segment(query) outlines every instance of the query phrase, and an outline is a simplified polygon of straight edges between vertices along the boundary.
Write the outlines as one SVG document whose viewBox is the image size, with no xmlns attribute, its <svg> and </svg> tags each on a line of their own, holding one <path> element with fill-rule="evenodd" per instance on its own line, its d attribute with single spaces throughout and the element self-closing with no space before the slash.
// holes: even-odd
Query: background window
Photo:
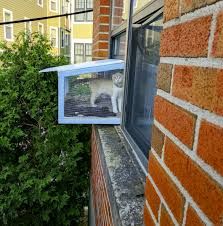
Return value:
<svg viewBox="0 0 223 226">
<path fill-rule="evenodd" d="M 6 24 L 8 25 L 4 25 L 4 38 L 7 40 L 12 40 L 13 38 L 13 24 Z M 5 10 L 3 10 L 4 20 L 4 22 L 12 21 L 13 20 L 13 16 L 11 11 Z"/>
<path fill-rule="evenodd" d="M 50 39 L 52 47 L 57 47 L 57 28 L 52 28 L 51 26 L 50 31 Z"/>
<path fill-rule="evenodd" d="M 44 34 L 44 25 L 42 23 L 38 23 L 38 31 L 40 34 Z"/>
<path fill-rule="evenodd" d="M 43 6 L 43 0 L 36 0 L 38 1 L 38 5 L 41 6 Z"/>
<path fill-rule="evenodd" d="M 85 61 L 92 61 L 92 44 L 85 44 Z"/>
<path fill-rule="evenodd" d="M 131 50 L 131 54 L 129 57 L 129 68 L 127 76 L 126 91 L 126 99 L 124 119 L 124 127 L 127 132 L 136 145 L 140 148 L 147 160 L 148 152 L 150 148 L 151 133 L 153 120 L 153 112 L 154 98 L 156 91 L 156 77 L 157 69 L 159 62 L 160 33 L 162 29 L 162 18 L 163 17 L 159 16 L 151 22 L 140 27 L 132 30 Z"/>
<path fill-rule="evenodd" d="M 75 12 L 81 11 L 88 10 L 93 8 L 93 0 L 75 0 Z M 79 14 L 74 16 L 74 20 L 77 21 L 83 22 L 84 21 L 93 21 L 93 12 L 88 12 L 90 13 Z"/>
<path fill-rule="evenodd" d="M 80 43 L 75 43 L 74 46 L 74 63 L 80 63 L 84 62 L 84 44 Z"/>
<path fill-rule="evenodd" d="M 26 32 L 30 32 L 31 34 L 32 30 L 32 25 L 31 21 L 26 22 L 24 23 L 25 31 Z M 26 17 L 23 19 L 28 19 L 26 20 L 30 19 Z"/>
<path fill-rule="evenodd" d="M 63 30 L 61 30 L 61 47 L 64 48 L 65 44 L 65 31 Z"/>
<path fill-rule="evenodd" d="M 75 43 L 74 46 L 74 63 L 80 63 L 88 61 L 92 61 L 92 44 L 88 43 L 84 44 L 85 43 Z"/>
<path fill-rule="evenodd" d="M 53 11 L 57 11 L 57 0 L 50 0 L 50 10 Z"/>
</svg>

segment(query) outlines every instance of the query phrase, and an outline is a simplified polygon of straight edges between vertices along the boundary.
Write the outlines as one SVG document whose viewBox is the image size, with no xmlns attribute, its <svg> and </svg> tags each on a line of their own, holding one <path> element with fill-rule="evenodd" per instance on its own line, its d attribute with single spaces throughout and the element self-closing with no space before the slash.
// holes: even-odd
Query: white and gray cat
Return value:
<svg viewBox="0 0 223 226">
<path fill-rule="evenodd" d="M 91 106 L 95 107 L 96 106 L 95 103 L 96 98 L 100 96 L 100 94 L 107 94 L 111 97 L 112 107 L 112 111 L 115 113 L 121 112 L 122 107 L 123 95 L 123 88 L 124 78 L 123 74 L 118 72 L 112 75 L 112 80 L 105 79 L 101 79 L 95 80 L 90 81 L 89 86 L 91 90 Z"/>
</svg>

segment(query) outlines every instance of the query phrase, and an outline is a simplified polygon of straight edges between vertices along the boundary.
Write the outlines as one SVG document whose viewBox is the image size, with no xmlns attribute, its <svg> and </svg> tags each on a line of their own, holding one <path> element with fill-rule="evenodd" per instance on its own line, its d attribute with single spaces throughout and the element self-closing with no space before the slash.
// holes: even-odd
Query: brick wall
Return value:
<svg viewBox="0 0 223 226">
<path fill-rule="evenodd" d="M 223 1 L 209 0 L 180 0 L 164 0 L 164 29 L 162 33 L 160 52 L 161 57 L 157 81 L 157 95 L 155 99 L 154 114 L 154 123 L 152 139 L 152 146 L 149 158 L 148 171 L 145 193 L 144 220 L 146 225 L 196 225 L 223 225 Z"/>
<path fill-rule="evenodd" d="M 110 28 L 110 20 L 111 0 L 94 0 L 94 4 L 93 21 L 94 21 L 93 26 L 93 53 L 93 60 L 107 59 L 109 56 L 109 48 Z"/>
<path fill-rule="evenodd" d="M 91 152 L 92 156 L 91 161 L 91 181 L 93 208 L 95 219 L 95 224 L 96 226 L 101 225 L 107 225 L 111 226 L 115 225 L 113 223 L 111 211 L 111 207 L 109 201 L 107 187 L 103 172 L 102 165 L 99 153 L 99 147 L 94 129 L 92 129 L 92 135 Z"/>
</svg>

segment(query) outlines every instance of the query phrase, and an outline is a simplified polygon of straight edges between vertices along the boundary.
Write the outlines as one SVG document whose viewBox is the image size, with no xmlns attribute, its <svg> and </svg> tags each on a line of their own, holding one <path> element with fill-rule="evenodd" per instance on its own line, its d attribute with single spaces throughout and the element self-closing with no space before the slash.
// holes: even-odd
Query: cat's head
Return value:
<svg viewBox="0 0 223 226">
<path fill-rule="evenodd" d="M 118 72 L 112 75 L 113 84 L 120 88 L 122 88 L 124 84 L 124 77 L 122 73 Z"/>
</svg>

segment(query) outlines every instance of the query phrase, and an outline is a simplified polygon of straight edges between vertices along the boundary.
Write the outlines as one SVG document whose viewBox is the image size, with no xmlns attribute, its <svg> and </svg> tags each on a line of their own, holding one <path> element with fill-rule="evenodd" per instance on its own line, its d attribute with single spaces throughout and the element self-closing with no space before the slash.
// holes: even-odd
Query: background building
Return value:
<svg viewBox="0 0 223 226">
<path fill-rule="evenodd" d="M 3 41 L 4 40 L 10 43 L 14 41 L 16 35 L 20 32 L 26 30 L 30 32 L 39 32 L 43 34 L 48 36 L 52 43 L 53 49 L 54 54 L 59 55 L 64 55 L 70 57 L 70 21 L 70 17 L 60 17 L 62 18 L 57 18 L 46 20 L 35 21 L 23 23 L 5 25 L 0 27 L 1 30 L 0 35 L 0 40 Z M 40 17 L 62 14 L 63 13 L 70 12 L 70 4 L 69 0 L 33 0 L 31 1 L 20 0 L 16 1 L 0 1 L 0 21 L 7 21 Z"/>
<path fill-rule="evenodd" d="M 89 61 L 93 60 L 92 59 L 92 45 L 93 25 L 93 12 L 77 15 L 72 16 L 72 20 L 71 41 L 71 63 L 79 63 Z M 74 12 L 79 11 L 88 10 L 93 8 L 93 0 L 74 0 L 73 3 L 72 8 Z"/>
</svg>

